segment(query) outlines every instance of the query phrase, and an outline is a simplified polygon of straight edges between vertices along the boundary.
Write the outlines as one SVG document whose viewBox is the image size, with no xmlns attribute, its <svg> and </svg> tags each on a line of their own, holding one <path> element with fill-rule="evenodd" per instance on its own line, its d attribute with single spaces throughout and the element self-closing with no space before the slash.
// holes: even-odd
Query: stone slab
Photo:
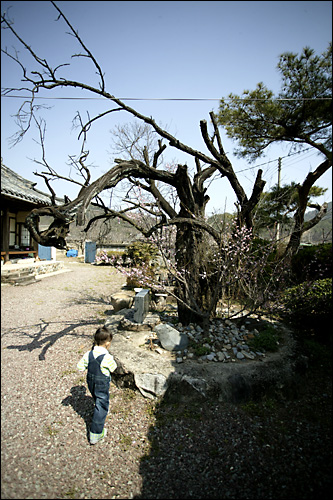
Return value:
<svg viewBox="0 0 333 500">
<path fill-rule="evenodd" d="M 167 324 L 161 323 L 155 327 L 155 331 L 164 349 L 171 351 L 177 351 L 186 349 L 188 345 L 188 338 L 186 334 L 180 332 L 174 328 Z"/>
</svg>

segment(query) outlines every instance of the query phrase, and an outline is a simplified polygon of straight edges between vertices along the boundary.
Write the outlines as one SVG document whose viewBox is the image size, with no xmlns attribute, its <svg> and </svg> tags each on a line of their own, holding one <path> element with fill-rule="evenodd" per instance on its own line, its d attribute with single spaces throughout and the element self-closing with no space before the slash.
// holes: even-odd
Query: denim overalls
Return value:
<svg viewBox="0 0 333 500">
<path fill-rule="evenodd" d="M 107 376 L 102 373 L 100 366 L 105 354 L 100 355 L 95 359 L 91 350 L 89 353 L 89 359 L 87 377 L 87 383 L 90 391 L 95 402 L 95 405 L 93 417 L 90 429 L 90 434 L 101 434 L 103 430 L 109 407 L 109 388 L 111 380 L 111 376 Z"/>
</svg>

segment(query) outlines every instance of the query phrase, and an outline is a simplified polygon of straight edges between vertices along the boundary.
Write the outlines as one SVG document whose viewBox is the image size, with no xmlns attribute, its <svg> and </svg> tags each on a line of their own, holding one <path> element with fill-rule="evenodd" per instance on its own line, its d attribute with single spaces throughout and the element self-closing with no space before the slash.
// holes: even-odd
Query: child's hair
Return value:
<svg viewBox="0 0 333 500">
<path fill-rule="evenodd" d="M 107 342 L 111 342 L 113 338 L 113 335 L 110 329 L 104 326 L 103 327 L 99 327 L 96 331 L 94 335 L 94 338 L 93 347 L 97 345 L 97 346 L 105 344 Z"/>
</svg>

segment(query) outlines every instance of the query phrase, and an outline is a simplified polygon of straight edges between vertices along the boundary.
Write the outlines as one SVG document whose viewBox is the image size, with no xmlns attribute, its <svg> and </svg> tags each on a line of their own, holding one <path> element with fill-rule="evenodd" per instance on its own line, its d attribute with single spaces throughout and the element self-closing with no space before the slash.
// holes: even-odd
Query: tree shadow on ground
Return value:
<svg viewBox="0 0 333 500">
<path fill-rule="evenodd" d="M 68 396 L 62 401 L 62 405 L 67 406 L 71 406 L 74 410 L 84 421 L 86 425 L 86 432 L 88 442 L 89 440 L 89 431 L 93 414 L 94 408 L 94 402 L 92 397 L 86 394 L 87 390 L 85 386 L 80 386 L 76 385 L 78 386 L 73 386 L 70 390 L 72 396 Z"/>
<path fill-rule="evenodd" d="M 253 499 L 312 499 L 314 494 L 324 500 L 331 498 L 332 476 L 331 432 L 329 386 L 331 387 L 331 377 L 326 374 L 326 378 L 314 379 L 311 370 L 304 380 L 303 393 L 290 397 L 263 397 L 257 400 L 226 402 L 219 397 L 211 398 L 194 398 L 180 388 L 167 392 L 155 405 L 153 422 L 148 432 L 149 450 L 141 459 L 140 470 L 142 485 L 140 493 L 135 495 L 135 499 Z M 326 399 L 321 398 L 326 393 Z"/>
<path fill-rule="evenodd" d="M 78 299 L 74 300 L 73 303 L 75 305 L 101 305 L 108 306 L 108 309 L 107 309 L 103 311 L 105 315 L 110 315 L 114 313 L 114 309 L 112 305 L 111 304 L 111 299 L 108 297 L 99 296 L 101 297 L 95 297 L 91 295 L 86 295 L 85 297 Z"/>
<path fill-rule="evenodd" d="M 97 297 L 91 295 L 87 295 L 78 299 L 74 299 L 73 304 L 76 305 L 98 304 L 103 304 L 109 306 L 111 305 L 109 297 L 105 297 L 101 296 Z"/>
<path fill-rule="evenodd" d="M 42 349 L 38 357 L 40 361 L 45 361 L 46 354 L 49 348 L 53 346 L 58 340 L 66 336 L 72 336 L 86 338 L 91 338 L 91 334 L 77 333 L 76 329 L 83 326 L 89 326 L 93 325 L 97 327 L 101 324 L 100 320 L 94 319 L 85 321 L 79 320 L 76 322 L 71 321 L 61 322 L 55 322 L 45 321 L 41 319 L 41 322 L 34 325 L 30 325 L 24 328 L 20 327 L 10 330 L 10 333 L 16 333 L 21 336 L 23 342 L 15 344 L 6 346 L 6 349 L 13 349 L 19 351 L 28 351 L 30 352 L 37 349 Z M 59 330 L 55 325 L 61 325 Z M 32 331 L 37 329 L 36 333 L 30 332 Z M 23 341 L 27 339 L 27 344 Z"/>
</svg>

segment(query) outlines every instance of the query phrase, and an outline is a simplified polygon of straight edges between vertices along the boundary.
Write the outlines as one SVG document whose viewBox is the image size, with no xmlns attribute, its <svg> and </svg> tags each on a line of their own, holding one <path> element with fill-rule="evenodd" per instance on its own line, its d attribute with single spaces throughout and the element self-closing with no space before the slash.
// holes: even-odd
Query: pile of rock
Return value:
<svg viewBox="0 0 333 500">
<path fill-rule="evenodd" d="M 262 359 L 266 353 L 251 348 L 248 343 L 252 339 L 260 332 L 255 328 L 250 330 L 246 323 L 239 327 L 230 320 L 216 320 L 211 323 L 208 334 L 198 325 L 191 324 L 188 326 L 183 326 L 180 322 L 176 325 L 166 324 L 161 324 L 154 328 L 158 338 L 161 343 L 162 347 L 170 351 L 176 351 L 176 363 L 181 363 L 188 359 L 193 359 L 203 362 L 232 362 L 246 360 Z"/>
</svg>

